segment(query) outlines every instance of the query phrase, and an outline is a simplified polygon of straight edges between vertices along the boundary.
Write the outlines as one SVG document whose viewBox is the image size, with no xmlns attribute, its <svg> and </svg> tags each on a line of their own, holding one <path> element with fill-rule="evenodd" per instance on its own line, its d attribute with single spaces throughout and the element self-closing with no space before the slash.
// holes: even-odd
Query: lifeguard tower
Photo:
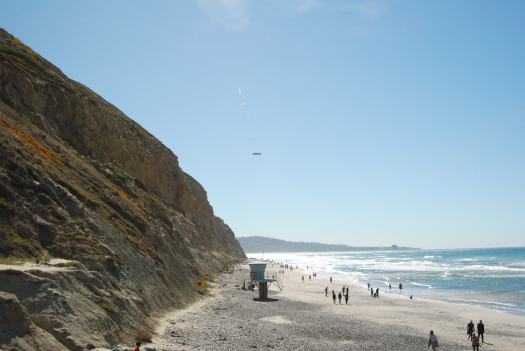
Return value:
<svg viewBox="0 0 525 351">
<path fill-rule="evenodd" d="M 279 283 L 277 279 L 270 278 L 265 276 L 266 262 L 254 262 L 249 264 L 250 268 L 250 276 L 251 282 L 256 284 L 259 289 L 259 300 L 268 300 L 268 288 L 274 281 L 281 291 L 282 291 L 281 285 Z"/>
</svg>

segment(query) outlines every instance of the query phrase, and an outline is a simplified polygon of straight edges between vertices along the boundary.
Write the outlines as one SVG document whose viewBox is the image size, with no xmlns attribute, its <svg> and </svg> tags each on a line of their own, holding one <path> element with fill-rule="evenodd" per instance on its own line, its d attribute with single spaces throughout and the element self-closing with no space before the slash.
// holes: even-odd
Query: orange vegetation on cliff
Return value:
<svg viewBox="0 0 525 351">
<path fill-rule="evenodd" d="M 61 160 L 52 152 L 47 148 L 40 143 L 27 133 L 19 129 L 8 121 L 7 119 L 0 115 L 0 126 L 4 128 L 15 136 L 26 146 L 30 147 L 39 155 L 45 158 L 58 164 L 63 164 L 62 160 Z"/>
</svg>

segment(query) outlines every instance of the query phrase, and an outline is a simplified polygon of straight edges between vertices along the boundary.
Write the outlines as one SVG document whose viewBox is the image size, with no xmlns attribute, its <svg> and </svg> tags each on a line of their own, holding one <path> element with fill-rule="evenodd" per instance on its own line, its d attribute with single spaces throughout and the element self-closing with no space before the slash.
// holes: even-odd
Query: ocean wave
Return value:
<svg viewBox="0 0 525 351">
<path fill-rule="evenodd" d="M 457 261 L 462 262 L 474 262 L 484 260 L 484 258 L 482 257 L 471 257 L 469 258 L 462 258 L 457 260 Z"/>
<path fill-rule="evenodd" d="M 473 270 L 494 271 L 504 271 L 521 272 L 525 272 L 525 268 L 517 268 L 505 266 L 501 266 L 483 265 L 468 265 L 470 266 L 459 267 L 457 268 L 462 268 L 462 270 Z"/>
<path fill-rule="evenodd" d="M 455 297 L 450 300 L 465 302 L 477 303 L 484 304 L 497 305 L 509 307 L 518 307 L 518 305 L 509 303 L 505 303 L 487 300 L 467 299 L 457 298 Z"/>
<path fill-rule="evenodd" d="M 422 286 L 428 288 L 428 289 L 432 289 L 432 285 L 420 283 L 414 282 L 408 282 L 412 285 L 418 286 Z"/>
</svg>

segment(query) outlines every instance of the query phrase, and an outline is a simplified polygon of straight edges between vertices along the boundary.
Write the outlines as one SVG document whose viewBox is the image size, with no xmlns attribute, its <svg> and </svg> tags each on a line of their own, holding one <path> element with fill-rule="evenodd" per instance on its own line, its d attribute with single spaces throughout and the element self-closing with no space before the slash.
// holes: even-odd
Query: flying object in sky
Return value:
<svg viewBox="0 0 525 351">
<path fill-rule="evenodd" d="M 259 156 L 263 154 L 260 152 L 253 152 L 252 155 L 257 156 Z"/>
</svg>

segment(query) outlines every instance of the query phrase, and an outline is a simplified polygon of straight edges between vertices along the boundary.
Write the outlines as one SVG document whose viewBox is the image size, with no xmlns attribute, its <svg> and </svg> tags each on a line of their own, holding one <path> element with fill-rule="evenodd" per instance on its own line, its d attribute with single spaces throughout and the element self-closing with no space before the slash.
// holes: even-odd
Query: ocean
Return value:
<svg viewBox="0 0 525 351">
<path fill-rule="evenodd" d="M 369 282 L 373 288 L 380 288 L 380 294 L 400 294 L 422 298 L 441 300 L 449 302 L 469 304 L 486 307 L 515 314 L 525 315 L 525 248 L 494 248 L 488 249 L 420 250 L 369 251 L 301 253 L 249 253 L 247 257 L 261 259 L 270 259 L 289 264 L 298 265 L 302 268 L 309 267 L 311 272 L 317 272 L 319 277 L 334 274 L 347 276 L 349 280 L 366 287 Z M 403 290 L 399 291 L 398 284 L 403 283 Z M 387 285 L 393 286 L 391 291 Z"/>
</svg>

